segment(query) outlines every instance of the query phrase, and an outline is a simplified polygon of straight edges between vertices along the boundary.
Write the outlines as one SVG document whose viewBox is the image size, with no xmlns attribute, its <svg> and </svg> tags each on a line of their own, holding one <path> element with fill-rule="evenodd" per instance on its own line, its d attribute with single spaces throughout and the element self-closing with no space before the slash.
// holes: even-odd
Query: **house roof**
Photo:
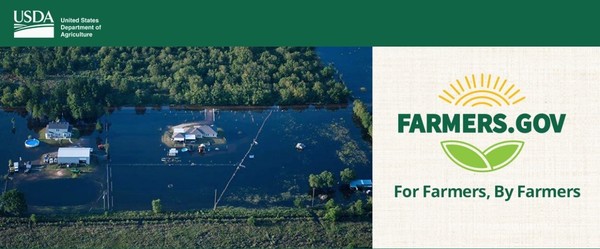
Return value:
<svg viewBox="0 0 600 249">
<path fill-rule="evenodd" d="M 202 133 L 207 134 L 216 134 L 217 132 L 209 126 L 205 125 L 203 125 L 196 128 L 199 129 Z"/>
<path fill-rule="evenodd" d="M 202 136 L 203 134 L 199 129 L 195 128 L 191 128 L 187 130 L 186 134 L 190 134 L 198 136 Z"/>
<path fill-rule="evenodd" d="M 90 155 L 90 148 L 82 147 L 69 147 L 65 148 L 59 148 L 58 151 L 58 157 L 89 157 Z"/>
<path fill-rule="evenodd" d="M 184 138 L 184 135 L 181 133 L 176 133 L 172 135 L 172 138 Z"/>
<path fill-rule="evenodd" d="M 47 126 L 48 129 L 63 129 L 68 130 L 70 125 L 68 122 L 51 122 L 53 123 L 49 123 Z"/>
</svg>

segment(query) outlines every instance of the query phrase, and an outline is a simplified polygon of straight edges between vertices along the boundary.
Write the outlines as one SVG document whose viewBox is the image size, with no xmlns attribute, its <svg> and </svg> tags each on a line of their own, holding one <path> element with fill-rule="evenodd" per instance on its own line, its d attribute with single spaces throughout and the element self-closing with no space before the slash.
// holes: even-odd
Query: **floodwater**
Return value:
<svg viewBox="0 0 600 249">
<path fill-rule="evenodd" d="M 353 168 L 359 178 L 370 179 L 372 175 L 372 151 L 370 143 L 364 139 L 361 130 L 352 119 L 352 105 L 343 107 L 311 107 L 251 109 L 218 109 L 215 115 L 214 129 L 221 128 L 227 140 L 227 146 L 220 146 L 203 155 L 196 153 L 180 153 L 181 162 L 171 166 L 162 162 L 161 158 L 166 157 L 169 147 L 161 143 L 161 136 L 170 126 L 204 119 L 204 110 L 183 110 L 166 107 L 160 108 L 121 108 L 100 119 L 111 123 L 110 129 L 101 133 L 94 132 L 83 137 L 78 144 L 82 146 L 95 146 L 97 140 L 110 139 L 110 166 L 107 174 L 106 165 L 102 164 L 94 176 L 71 179 L 56 179 L 9 181 L 8 188 L 15 187 L 24 192 L 30 206 L 66 206 L 87 205 L 92 208 L 102 209 L 104 203 L 100 199 L 108 184 L 114 210 L 149 210 L 151 200 L 160 198 L 165 210 L 212 208 L 216 190 L 220 196 L 235 170 L 237 165 L 247 152 L 263 121 L 264 126 L 249 154 L 254 158 L 247 157 L 231 181 L 219 204 L 231 206 L 292 206 L 293 196 L 304 195 L 309 192 L 308 175 L 328 170 L 338 179 L 340 170 L 348 167 Z M 371 48 L 319 48 L 318 52 L 325 63 L 333 63 L 355 97 L 371 106 L 372 70 Z M 41 153 L 56 151 L 56 147 L 43 144 L 37 148 L 25 149 L 23 143 L 29 134 L 37 137 L 33 124 L 27 125 L 28 120 L 14 112 L 0 112 L 0 138 L 3 142 L 0 152 L 0 161 L 18 160 L 20 155 L 24 161 L 36 159 Z M 353 163 L 346 164 L 338 157 L 344 145 L 351 143 L 356 144 L 358 148 Z M 294 148 L 297 143 L 304 143 L 308 147 L 300 152 Z M 12 131 L 11 118 L 15 118 L 16 131 Z M 346 130 L 347 134 L 336 136 L 336 132 Z M 338 191 L 335 198 L 344 199 Z"/>
</svg>

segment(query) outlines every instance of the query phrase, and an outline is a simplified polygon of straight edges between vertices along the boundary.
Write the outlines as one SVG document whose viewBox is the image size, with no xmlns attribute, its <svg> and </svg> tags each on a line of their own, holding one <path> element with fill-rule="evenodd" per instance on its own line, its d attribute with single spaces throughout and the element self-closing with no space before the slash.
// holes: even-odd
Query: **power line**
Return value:
<svg viewBox="0 0 600 249">
<path fill-rule="evenodd" d="M 244 164 L 243 163 L 253 148 L 257 143 L 257 140 L 261 132 L 267 121 L 273 112 L 272 109 L 264 120 L 252 142 L 248 150 L 239 163 L 238 163 L 236 168 L 219 197 L 215 202 L 214 205 L 214 209 L 216 209 L 219 203 L 229 186 L 232 181 L 236 175 L 240 168 L 245 168 Z"/>
</svg>

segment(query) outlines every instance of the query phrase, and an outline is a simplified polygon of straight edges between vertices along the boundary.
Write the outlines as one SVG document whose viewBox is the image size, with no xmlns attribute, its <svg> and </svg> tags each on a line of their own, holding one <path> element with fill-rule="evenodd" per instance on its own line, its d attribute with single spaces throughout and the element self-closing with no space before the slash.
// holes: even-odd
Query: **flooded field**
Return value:
<svg viewBox="0 0 600 249">
<path fill-rule="evenodd" d="M 26 175 L 21 172 L 13 176 L 13 180 L 3 182 L 2 187 L 15 187 L 24 192 L 31 207 L 38 210 L 52 209 L 64 211 L 70 207 L 77 210 L 102 210 L 106 204 L 104 194 L 109 191 L 110 204 L 114 210 L 149 210 L 151 199 L 161 199 L 165 210 L 172 210 L 209 208 L 213 206 L 216 189 L 220 196 L 241 159 L 245 158 L 243 166 L 237 171 L 219 205 L 244 206 L 292 206 L 295 196 L 305 196 L 309 192 L 308 179 L 309 174 L 317 174 L 325 170 L 331 171 L 338 180 L 341 169 L 348 168 L 354 169 L 358 178 L 368 179 L 372 177 L 372 149 L 369 141 L 365 140 L 361 130 L 352 118 L 352 106 L 320 107 L 275 107 L 256 109 L 234 108 L 218 108 L 215 113 L 213 126 L 226 140 L 225 144 L 212 146 L 210 151 L 200 155 L 195 148 L 189 152 L 179 152 L 176 163 L 164 163 L 169 147 L 160 140 L 163 135 L 173 125 L 204 120 L 206 111 L 202 108 L 197 109 L 155 108 L 121 108 L 99 119 L 111 125 L 103 132 L 82 129 L 82 137 L 74 144 L 78 146 L 97 148 L 97 144 L 108 140 L 110 147 L 110 158 L 100 151 L 93 152 L 94 169 L 77 177 L 67 177 L 53 174 L 70 173 L 67 169 L 54 170 L 34 170 Z M 355 96 L 371 106 L 371 48 L 320 48 L 319 53 L 324 61 L 334 63 L 344 80 Z M 54 152 L 59 148 L 42 143 L 39 147 L 26 149 L 23 144 L 29 135 L 36 137 L 40 127 L 16 112 L 4 111 L 0 113 L 0 138 L 3 142 L 0 161 L 16 160 L 35 161 L 44 153 Z M 296 143 L 305 143 L 306 148 L 300 151 L 295 148 Z M 343 200 L 342 194 L 338 192 L 335 197 Z M 263 123 L 262 132 L 254 139 Z M 248 152 L 251 143 L 254 147 Z"/>
</svg>

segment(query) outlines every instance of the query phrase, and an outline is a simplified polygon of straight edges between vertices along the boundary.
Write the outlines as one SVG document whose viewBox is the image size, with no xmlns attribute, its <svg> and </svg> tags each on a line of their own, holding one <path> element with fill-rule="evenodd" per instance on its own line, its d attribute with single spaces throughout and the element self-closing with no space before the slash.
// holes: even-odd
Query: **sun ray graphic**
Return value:
<svg viewBox="0 0 600 249">
<path fill-rule="evenodd" d="M 521 89 L 518 89 L 515 84 L 510 83 L 507 79 L 502 79 L 498 76 L 487 75 L 483 74 L 477 75 L 474 74 L 465 76 L 463 81 L 457 79 L 454 83 L 450 83 L 449 88 L 442 90 L 442 93 L 438 97 L 443 101 L 456 106 L 486 107 L 514 105 L 524 100 L 526 98 L 521 93 Z"/>
</svg>

